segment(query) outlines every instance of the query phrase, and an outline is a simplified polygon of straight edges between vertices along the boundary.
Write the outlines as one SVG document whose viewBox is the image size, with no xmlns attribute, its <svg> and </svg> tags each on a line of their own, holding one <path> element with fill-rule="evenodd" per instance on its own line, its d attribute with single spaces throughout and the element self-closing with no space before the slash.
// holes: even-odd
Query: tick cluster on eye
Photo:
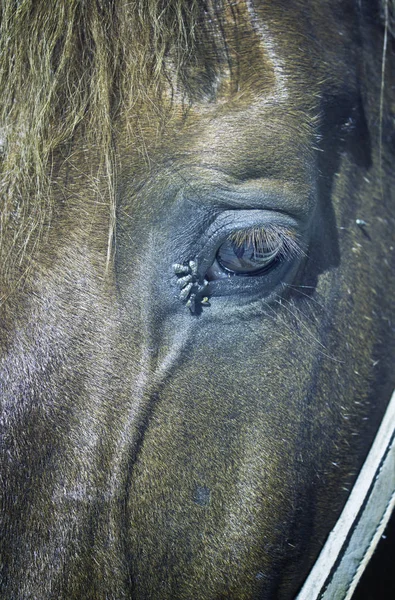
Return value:
<svg viewBox="0 0 395 600">
<path fill-rule="evenodd" d="M 208 303 L 208 298 L 204 294 L 207 288 L 208 281 L 200 276 L 198 272 L 198 265 L 195 261 L 190 260 L 187 265 L 179 264 L 178 263 L 173 265 L 174 272 L 178 278 L 177 284 L 181 291 L 179 295 L 180 300 L 186 303 L 186 305 L 192 313 L 195 313 L 198 304 L 203 305 Z"/>
</svg>

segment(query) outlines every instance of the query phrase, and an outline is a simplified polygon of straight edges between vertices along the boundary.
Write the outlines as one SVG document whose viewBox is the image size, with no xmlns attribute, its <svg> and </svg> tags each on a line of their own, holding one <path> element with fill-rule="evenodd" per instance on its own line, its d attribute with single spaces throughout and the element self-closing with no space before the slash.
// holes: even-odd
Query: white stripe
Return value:
<svg viewBox="0 0 395 600">
<path fill-rule="evenodd" d="M 268 26 L 259 19 L 255 9 L 253 0 L 247 0 L 246 5 L 253 25 L 258 30 L 262 40 L 262 44 L 271 62 L 272 67 L 275 80 L 275 87 L 272 94 L 261 99 L 260 104 L 284 102 L 288 99 L 288 86 L 284 68 L 284 64 L 277 51 L 276 44 Z"/>
</svg>

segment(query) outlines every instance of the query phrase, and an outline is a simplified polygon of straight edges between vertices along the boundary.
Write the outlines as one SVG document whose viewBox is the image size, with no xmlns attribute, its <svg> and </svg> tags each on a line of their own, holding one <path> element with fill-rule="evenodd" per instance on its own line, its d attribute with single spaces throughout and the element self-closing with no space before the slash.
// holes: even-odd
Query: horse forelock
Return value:
<svg viewBox="0 0 395 600">
<path fill-rule="evenodd" d="M 206 1 L 198 0 L 139 0 L 132 2 L 89 0 L 67 0 L 48 5 L 28 0 L 5 0 L 0 6 L 0 88 L 1 102 L 0 117 L 2 173 L 1 185 L 2 203 L 1 217 L 3 233 L 11 221 L 31 222 L 23 237 L 29 236 L 28 231 L 40 232 L 51 211 L 51 173 L 55 153 L 61 150 L 61 157 L 67 156 L 74 145 L 76 137 L 92 147 L 99 159 L 98 169 L 109 181 L 109 204 L 114 204 L 112 191 L 113 167 L 112 145 L 114 125 L 120 114 L 126 114 L 150 99 L 156 106 L 173 84 L 183 89 L 185 98 L 193 96 L 193 89 L 206 89 L 215 85 L 226 56 L 221 22 L 227 0 Z M 13 236 L 21 238 L 18 225 L 11 223 Z"/>
</svg>

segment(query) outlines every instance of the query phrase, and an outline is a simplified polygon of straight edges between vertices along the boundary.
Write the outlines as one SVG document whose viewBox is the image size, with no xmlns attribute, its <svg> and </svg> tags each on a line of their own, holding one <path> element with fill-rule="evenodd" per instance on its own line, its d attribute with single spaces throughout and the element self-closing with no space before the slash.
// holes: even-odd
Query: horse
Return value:
<svg viewBox="0 0 395 600">
<path fill-rule="evenodd" d="M 296 597 L 318 598 L 329 583 L 309 596 L 302 590 L 349 502 L 385 426 L 389 436 L 374 473 L 379 473 L 392 439 L 387 409 L 394 386 L 394 111 L 393 58 L 394 6 L 392 0 L 72 0 L 48 3 L 31 0 L 3 0 L 0 9 L 1 285 L 1 598 L 8 600 L 233 599 L 290 600 Z M 327 592 L 327 598 L 346 598 L 355 582 L 344 591 Z"/>
</svg>

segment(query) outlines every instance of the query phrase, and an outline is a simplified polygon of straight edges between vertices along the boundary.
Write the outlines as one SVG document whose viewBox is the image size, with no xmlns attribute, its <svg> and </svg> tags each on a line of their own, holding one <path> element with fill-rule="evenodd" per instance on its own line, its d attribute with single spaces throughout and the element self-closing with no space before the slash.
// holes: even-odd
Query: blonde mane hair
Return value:
<svg viewBox="0 0 395 600">
<path fill-rule="evenodd" d="M 33 0 L 3 0 L 0 6 L 0 103 L 1 221 L 0 262 L 4 274 L 12 251 L 13 259 L 22 254 L 31 236 L 37 242 L 54 200 L 51 189 L 51 167 L 56 151 L 67 157 L 76 135 L 99 150 L 102 166 L 108 177 L 111 222 L 114 227 L 113 160 L 112 141 L 114 124 L 121 113 L 132 110 L 137 103 L 160 96 L 163 83 L 177 82 L 190 99 L 199 86 L 214 81 L 219 67 L 217 47 L 221 32 L 221 17 L 225 0 L 131 0 L 58 0 L 52 4 Z"/>
</svg>

